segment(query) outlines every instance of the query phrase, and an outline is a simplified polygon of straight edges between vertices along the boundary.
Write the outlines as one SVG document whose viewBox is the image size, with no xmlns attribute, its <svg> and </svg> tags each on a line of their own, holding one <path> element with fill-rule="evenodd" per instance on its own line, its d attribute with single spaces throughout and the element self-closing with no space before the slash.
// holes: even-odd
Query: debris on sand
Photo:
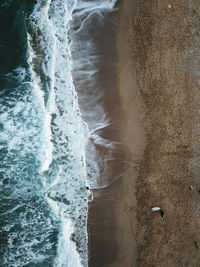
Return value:
<svg viewBox="0 0 200 267">
<path fill-rule="evenodd" d="M 162 209 L 159 207 L 153 207 L 149 209 L 152 211 L 158 211 Z"/>
<path fill-rule="evenodd" d="M 159 207 L 153 207 L 149 209 L 154 212 L 159 212 L 161 217 L 164 217 L 164 211 Z"/>
<path fill-rule="evenodd" d="M 195 242 L 194 242 L 197 249 L 200 249 L 199 244 L 196 240 Z"/>
</svg>

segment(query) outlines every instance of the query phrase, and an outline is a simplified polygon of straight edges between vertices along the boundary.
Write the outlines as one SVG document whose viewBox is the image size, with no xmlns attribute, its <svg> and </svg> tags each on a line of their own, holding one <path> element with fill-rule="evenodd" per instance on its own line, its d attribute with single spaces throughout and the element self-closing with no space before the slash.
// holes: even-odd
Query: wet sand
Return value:
<svg viewBox="0 0 200 267">
<path fill-rule="evenodd" d="M 136 216 L 135 212 L 136 208 L 135 188 L 135 184 L 138 173 L 136 168 L 144 150 L 144 141 L 145 139 L 142 126 L 143 112 L 139 95 L 137 97 L 137 88 L 134 88 L 135 82 L 132 74 L 131 59 L 131 34 L 130 32 L 131 18 L 129 13 L 129 21 L 126 12 L 124 14 L 125 6 L 122 8 L 123 1 L 118 1 L 119 10 L 115 14 L 115 21 L 114 28 L 109 31 L 107 26 L 101 30 L 108 32 L 113 37 L 110 43 L 111 47 L 105 47 L 106 53 L 106 62 L 102 60 L 99 67 L 107 65 L 106 69 L 101 72 L 100 80 L 106 81 L 107 87 L 101 87 L 101 90 L 106 90 L 105 98 L 103 100 L 105 111 L 112 124 L 103 131 L 102 135 L 109 140 L 115 140 L 122 143 L 121 151 L 116 150 L 112 157 L 120 159 L 118 160 L 114 159 L 110 164 L 110 168 L 107 174 L 111 183 L 109 186 L 101 190 L 93 190 L 94 198 L 89 207 L 88 229 L 89 235 L 89 251 L 90 255 L 89 262 L 89 266 L 95 267 L 106 266 L 120 267 L 125 266 L 132 266 L 136 260 L 136 242 L 135 238 L 136 230 Z M 105 52 L 102 48 L 102 43 L 107 42 L 105 33 L 99 44 L 99 50 L 103 58 Z M 116 53 L 113 58 L 113 50 Z M 118 173 L 120 177 L 116 179 Z"/>
<path fill-rule="evenodd" d="M 117 33 L 119 21 L 119 11 L 105 13 L 106 22 L 104 27 L 95 28 L 101 32 L 100 40 L 96 40 L 95 44 L 99 55 L 100 55 L 100 61 L 98 66 L 99 72 L 96 78 L 98 89 L 105 93 L 102 100 L 102 104 L 105 113 L 110 122 L 111 122 L 109 126 L 101 130 L 101 136 L 111 142 L 115 141 L 120 143 L 112 152 L 112 158 L 108 163 L 109 168 L 106 174 L 109 184 L 109 185 L 102 189 L 97 189 L 93 190 L 94 200 L 89 205 L 88 225 L 89 241 L 89 267 L 112 266 L 118 257 L 119 245 L 117 241 L 118 223 L 116 213 L 116 202 L 118 201 L 119 191 L 122 186 L 123 176 L 128 162 L 127 148 L 121 143 L 120 132 L 120 105 L 118 79 L 118 62 L 117 39 Z M 97 146 L 97 150 L 102 150 L 101 158 L 103 158 L 107 156 L 108 151 Z M 104 180 L 106 177 L 104 176 L 99 178 Z"/>
<path fill-rule="evenodd" d="M 126 147 L 121 143 L 120 122 L 120 104 L 118 78 L 118 58 L 117 41 L 119 22 L 119 9 L 112 12 L 104 10 L 101 15 L 94 13 L 86 22 L 85 26 L 77 33 L 72 31 L 72 39 L 76 41 L 73 47 L 74 71 L 74 82 L 79 98 L 79 103 L 81 108 L 83 119 L 92 126 L 90 122 L 91 114 L 96 117 L 97 121 L 102 119 L 105 113 L 110 125 L 96 132 L 111 144 L 114 142 L 112 151 L 105 146 L 97 145 L 96 148 L 99 154 L 98 161 L 108 158 L 107 165 L 103 164 L 99 178 L 100 186 L 103 185 L 103 189 L 93 189 L 93 201 L 89 203 L 88 225 L 89 241 L 89 266 L 95 267 L 102 266 L 111 266 L 116 260 L 118 256 L 119 246 L 117 239 L 118 226 L 116 206 L 116 202 L 118 201 L 119 191 L 122 186 L 123 177 L 128 164 L 128 152 Z M 80 63 L 80 57 L 88 59 L 88 63 L 82 66 Z M 87 71 L 91 69 L 96 70 L 95 74 L 90 78 Z M 103 111 L 98 112 L 98 105 L 103 106 Z M 79 74 L 79 69 L 86 71 L 87 74 Z M 77 29 L 78 21 L 75 21 L 74 28 Z M 86 46 L 90 43 L 89 50 Z M 108 167 L 106 171 L 104 169 Z"/>
<path fill-rule="evenodd" d="M 137 258 L 136 241 L 136 200 L 135 189 L 138 172 L 137 168 L 142 156 L 144 150 L 145 140 L 143 121 L 144 113 L 133 72 L 132 63 L 132 31 L 131 26 L 133 6 L 128 6 L 122 1 L 118 1 L 118 5 L 119 9 L 116 13 L 116 19 L 115 30 L 113 31 L 112 50 L 116 48 L 116 57 L 107 57 L 107 63 L 112 63 L 109 68 L 113 75 L 108 76 L 102 71 L 101 76 L 109 85 L 104 100 L 104 106 L 106 114 L 113 123 L 103 131 L 104 136 L 110 140 L 114 139 L 123 144 L 123 153 L 120 154 L 120 161 L 114 160 L 111 164 L 111 168 L 108 174 L 110 181 L 113 181 L 113 177 L 116 177 L 119 171 L 122 175 L 109 186 L 101 190 L 93 190 L 94 196 L 94 201 L 90 204 L 88 225 L 90 257 L 89 262 L 89 266 L 96 267 L 111 266 L 115 267 L 134 266 Z M 111 52 L 106 46 L 107 56 Z M 126 11 L 127 7 L 132 13 Z M 103 37 L 102 42 L 106 41 Z M 118 150 L 114 153 L 118 154 Z M 100 45 L 100 52 L 102 50 Z"/>
</svg>

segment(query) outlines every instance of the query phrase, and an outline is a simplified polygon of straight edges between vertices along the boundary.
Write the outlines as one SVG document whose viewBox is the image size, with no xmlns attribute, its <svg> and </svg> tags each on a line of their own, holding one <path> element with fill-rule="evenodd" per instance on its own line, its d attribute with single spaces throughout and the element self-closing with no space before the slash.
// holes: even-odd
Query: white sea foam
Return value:
<svg viewBox="0 0 200 267">
<path fill-rule="evenodd" d="M 79 253 L 77 251 L 75 243 L 70 239 L 70 238 L 74 231 L 74 228 L 72 222 L 68 219 L 66 219 L 62 218 L 62 224 L 59 241 L 58 244 L 58 253 L 59 257 L 56 258 L 54 266 L 63 266 L 70 267 L 72 266 L 77 267 L 82 267 L 81 260 Z"/>
<path fill-rule="evenodd" d="M 99 0 L 93 1 L 81 0 L 77 0 L 76 3 L 76 9 L 81 10 L 83 11 L 79 14 L 82 15 L 84 13 L 89 11 L 90 12 L 94 10 L 101 9 L 106 9 L 111 10 L 115 7 L 116 1 L 117 0 Z"/>
<path fill-rule="evenodd" d="M 42 49 L 46 56 L 42 63 L 42 68 L 45 74 L 51 81 L 46 93 L 42 87 L 42 80 L 33 70 L 32 74 L 34 82 L 34 87 L 37 92 L 36 94 L 39 98 L 44 111 L 44 146 L 45 156 L 42 160 L 43 164 L 41 170 L 42 174 L 48 172 L 45 176 L 45 184 L 47 192 L 47 200 L 55 214 L 60 218 L 61 226 L 59 237 L 57 256 L 55 260 L 55 266 L 82 266 L 80 258 L 75 245 L 70 239 L 74 228 L 69 226 L 71 220 L 76 221 L 76 214 L 80 213 L 79 207 L 87 210 L 86 200 L 87 198 L 87 191 L 84 204 L 82 200 L 77 204 L 80 196 L 76 198 L 76 190 L 86 184 L 84 165 L 81 161 L 79 154 L 83 149 L 81 143 L 78 151 L 76 145 L 80 142 L 74 142 L 74 132 L 79 130 L 83 133 L 83 137 L 79 139 L 84 138 L 84 129 L 82 128 L 80 115 L 73 116 L 73 111 L 78 109 L 77 103 L 74 105 L 76 95 L 74 91 L 70 70 L 70 54 L 68 50 L 68 42 L 67 37 L 68 25 L 71 15 L 73 5 L 67 2 L 68 6 L 64 5 L 64 1 L 47 1 L 46 5 L 42 6 L 38 2 L 32 15 L 32 22 L 34 26 L 39 28 L 41 35 L 40 49 Z M 57 166 L 57 175 L 55 172 L 55 178 L 49 176 L 52 168 L 51 164 L 53 160 Z M 34 66 L 33 61 L 38 52 L 36 48 L 32 55 L 32 62 L 29 61 L 30 66 Z M 87 243 L 84 245 L 83 251 L 87 263 Z M 66 159 L 70 157 L 75 160 L 79 166 L 83 164 L 82 168 Z M 81 172 L 77 175 L 82 179 L 74 179 L 77 171 Z M 30 44 L 34 47 L 34 40 L 30 40 Z M 45 93 L 48 97 L 45 105 Z M 53 150 L 51 139 L 55 145 Z M 83 227 L 86 228 L 86 220 Z M 29 50 L 31 53 L 32 49 L 30 46 Z M 52 120 L 53 113 L 55 119 Z M 85 240 L 87 241 L 85 232 Z M 62 38 L 62 43 L 59 39 Z"/>
<path fill-rule="evenodd" d="M 37 161 L 34 155 L 40 156 L 40 143 L 41 136 L 40 134 L 41 126 L 40 116 L 42 112 L 38 98 L 33 97 L 31 90 L 32 84 L 25 81 L 26 72 L 23 68 L 19 68 L 5 76 L 8 79 L 13 79 L 18 80 L 19 86 L 9 91 L 3 98 L 5 92 L 1 91 L 1 99 L 3 99 L 0 104 L 0 121 L 2 129 L 0 133 L 1 159 L 1 163 L 0 170 L 2 177 L 3 186 L 1 188 L 1 208 L 5 207 L 6 212 L 2 213 L 4 220 L 1 229 L 7 237 L 7 242 L 3 257 L 3 266 L 8 266 L 19 267 L 27 264 L 30 262 L 39 262 L 43 260 L 46 255 L 46 251 L 53 245 L 48 241 L 48 237 L 52 232 L 54 227 L 48 218 L 41 220 L 47 210 L 45 210 L 45 204 L 41 197 L 43 191 L 41 190 L 37 175 Z M 36 249 L 37 244 L 41 243 L 41 239 L 47 242 L 44 246 L 40 249 Z M 35 206 L 30 204 L 33 198 Z M 40 231 L 44 228 L 45 224 L 45 232 Z M 43 209 L 39 209 L 42 205 Z"/>
<path fill-rule="evenodd" d="M 42 70 L 46 76 L 50 79 L 50 84 L 46 92 L 42 85 L 42 78 L 33 70 L 32 75 L 35 83 L 34 87 L 37 92 L 36 94 L 40 100 L 44 113 L 44 148 L 45 154 L 41 171 L 44 173 L 45 184 L 47 192 L 47 200 L 54 212 L 60 220 L 61 224 L 58 246 L 57 256 L 55 260 L 55 266 L 78 266 L 87 265 L 87 213 L 87 199 L 88 193 L 86 189 L 86 175 L 84 159 L 84 145 L 86 137 L 86 128 L 81 118 L 77 100 L 77 95 L 74 89 L 71 74 L 71 68 L 68 33 L 69 28 L 69 24 L 74 6 L 74 1 L 47 1 L 46 5 L 42 6 L 38 2 L 32 15 L 32 22 L 35 28 L 39 28 L 41 36 L 40 48 L 36 47 L 32 55 L 32 59 L 29 66 L 34 66 L 34 60 L 38 55 L 38 50 L 42 49 L 46 57 L 42 62 Z M 79 242 L 80 249 L 82 253 L 82 264 L 74 242 L 70 241 L 71 236 L 74 231 L 82 235 L 76 234 L 75 240 Z M 34 47 L 34 40 L 30 40 L 30 44 Z M 75 231 L 72 225 L 77 223 Z M 78 223 L 81 228 L 77 231 Z M 54 144 L 54 149 L 51 141 L 52 140 Z M 32 51 L 30 46 L 29 52 Z M 54 108 L 52 111 L 52 104 Z"/>
<path fill-rule="evenodd" d="M 114 145 L 105 140 L 96 133 L 110 124 L 105 115 L 101 105 L 96 106 L 96 110 L 102 114 L 101 119 L 97 120 L 96 113 L 88 113 L 84 122 L 79 106 L 78 99 L 78 95 L 74 87 L 72 75 L 72 60 L 69 31 L 70 29 L 70 22 L 75 18 L 82 17 L 79 31 L 93 12 L 100 12 L 104 9 L 113 9 L 115 4 L 113 0 L 94 1 L 54 0 L 49 0 L 45 2 L 38 1 L 31 16 L 32 29 L 35 33 L 28 35 L 29 47 L 29 57 L 28 61 L 32 78 L 32 86 L 35 97 L 40 107 L 43 119 L 42 124 L 41 157 L 41 177 L 46 195 L 46 200 L 59 221 L 60 221 L 60 231 L 57 250 L 57 255 L 55 259 L 54 266 L 63 267 L 72 267 L 87 266 L 88 258 L 87 214 L 88 208 L 88 198 L 91 194 L 88 190 L 88 182 L 92 187 L 92 181 L 86 178 L 89 173 L 93 178 L 93 182 L 99 178 L 99 167 L 104 168 L 105 173 L 107 169 L 103 161 L 99 164 L 94 161 L 99 161 L 95 152 L 95 147 L 88 145 L 91 140 L 95 140 L 96 144 L 103 144 L 108 150 Z M 96 72 L 94 66 L 86 73 L 84 69 L 84 63 L 82 60 L 83 68 L 79 75 L 89 75 L 92 79 Z M 93 94 L 93 102 L 103 96 Z M 90 101 L 91 96 L 86 93 L 85 97 Z M 85 58 L 87 64 L 89 59 Z M 94 59 L 99 58 L 94 55 Z M 81 16 L 86 15 L 85 19 Z M 92 171 L 88 170 L 89 167 Z"/>
</svg>

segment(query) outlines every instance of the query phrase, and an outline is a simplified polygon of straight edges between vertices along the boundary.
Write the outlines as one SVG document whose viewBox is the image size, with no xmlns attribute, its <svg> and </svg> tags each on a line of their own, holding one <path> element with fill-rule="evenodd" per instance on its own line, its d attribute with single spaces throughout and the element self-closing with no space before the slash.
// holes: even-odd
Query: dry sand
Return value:
<svg viewBox="0 0 200 267">
<path fill-rule="evenodd" d="M 200 266 L 200 152 L 200 71 L 200 37 L 200 1 L 175 0 L 171 1 L 161 0 L 124 0 L 123 5 L 119 38 L 119 49 L 120 61 L 119 68 L 121 105 L 122 109 L 122 138 L 132 154 L 129 170 L 126 175 L 119 194 L 119 201 L 117 209 L 118 223 L 117 233 L 119 246 L 118 260 L 110 266 L 169 267 Z M 153 212 L 148 209 L 155 206 L 161 207 L 165 215 L 161 217 L 159 212 Z"/>
</svg>

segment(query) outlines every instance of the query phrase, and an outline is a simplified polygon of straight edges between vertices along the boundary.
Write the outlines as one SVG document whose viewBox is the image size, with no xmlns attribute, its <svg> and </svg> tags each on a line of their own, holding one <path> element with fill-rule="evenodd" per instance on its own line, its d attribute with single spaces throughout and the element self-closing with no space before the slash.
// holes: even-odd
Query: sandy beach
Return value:
<svg viewBox="0 0 200 267">
<path fill-rule="evenodd" d="M 101 73 L 104 80 L 110 81 L 107 90 L 109 93 L 104 100 L 104 108 L 110 119 L 113 123 L 105 129 L 103 133 L 105 137 L 110 140 L 114 139 L 123 144 L 124 150 L 119 159 L 125 163 L 120 165 L 121 161 L 112 160 L 110 172 L 108 174 L 111 181 L 115 181 L 109 186 L 101 190 L 94 190 L 94 199 L 89 208 L 89 219 L 88 223 L 90 256 L 89 266 L 97 267 L 104 266 L 111 266 L 116 267 L 127 266 L 135 266 L 137 258 L 136 233 L 136 212 L 137 208 L 136 201 L 136 193 L 135 188 L 138 175 L 138 165 L 141 160 L 145 145 L 145 135 L 143 123 L 144 113 L 141 97 L 137 87 L 136 80 L 132 63 L 132 56 L 133 52 L 132 45 L 132 35 L 133 33 L 132 26 L 133 5 L 129 2 L 120 1 L 119 8 L 115 15 L 116 24 L 114 29 L 109 33 L 113 35 L 112 43 L 112 50 L 116 48 L 116 55 L 113 62 L 113 57 L 109 57 L 106 61 L 111 63 L 109 69 L 117 76 L 112 76 L 112 79 L 103 72 Z M 117 179 L 113 179 L 119 171 L 123 174 Z M 109 48 L 107 48 L 107 53 L 109 56 Z"/>
<path fill-rule="evenodd" d="M 119 243 L 123 244 L 118 254 L 119 256 L 121 251 L 121 262 L 111 266 L 152 266 L 156 267 L 199 266 L 200 259 L 199 246 L 200 238 L 199 234 L 200 224 L 199 218 L 200 212 L 199 148 L 200 144 L 199 129 L 200 122 L 199 115 L 200 98 L 199 87 L 199 46 L 200 40 L 198 36 L 200 24 L 199 18 L 200 6 L 198 1 L 147 1 L 132 1 L 124 0 L 121 18 L 121 32 L 119 36 L 119 50 L 120 60 L 119 67 L 121 100 L 125 126 L 122 132 L 122 138 L 132 153 L 132 162 L 133 168 L 129 172 L 124 180 L 124 189 L 119 206 L 122 211 L 118 213 L 121 226 L 119 232 Z M 150 211 L 151 207 L 160 207 L 164 213 Z M 129 195 L 136 193 L 136 203 Z M 131 241 L 130 230 L 132 226 L 133 232 Z"/>
<path fill-rule="evenodd" d="M 116 53 L 115 57 L 107 57 L 107 67 L 106 71 L 111 70 L 114 75 L 108 76 L 105 72 L 101 72 L 101 77 L 108 82 L 106 98 L 104 100 L 104 107 L 107 115 L 112 122 L 103 132 L 103 136 L 111 141 L 115 140 L 122 143 L 123 151 L 116 151 L 114 157 L 119 158 L 120 153 L 120 160 L 114 159 L 111 163 L 111 168 L 108 174 L 109 178 L 112 182 L 109 186 L 101 190 L 94 190 L 94 199 L 89 208 L 89 219 L 88 223 L 90 256 L 89 266 L 99 267 L 100 266 L 134 266 L 137 258 L 136 241 L 136 194 L 135 189 L 138 172 L 137 168 L 138 163 L 141 159 L 145 143 L 145 137 L 143 123 L 143 111 L 140 96 L 137 90 L 135 78 L 133 74 L 132 61 L 132 31 L 131 24 L 132 20 L 133 6 L 128 2 L 119 1 L 118 5 L 119 9 L 115 14 L 115 24 L 110 33 L 113 36 L 111 50 L 107 46 L 107 56 L 112 51 L 116 49 Z M 115 179 L 118 173 L 123 174 L 117 179 Z M 102 42 L 107 42 L 103 37 Z"/>
<path fill-rule="evenodd" d="M 120 20 L 117 38 L 118 50 L 118 77 L 120 124 L 120 138 L 127 149 L 128 168 L 123 177 L 112 188 L 108 188 L 101 194 L 102 212 L 98 221 L 103 229 L 102 218 L 106 218 L 108 212 L 112 210 L 109 214 L 114 219 L 110 222 L 110 231 L 107 227 L 106 234 L 101 236 L 102 240 L 94 250 L 95 256 L 90 266 L 135 267 L 165 267 L 200 266 L 200 231 L 200 181 L 199 177 L 200 169 L 199 158 L 200 144 L 199 125 L 200 93 L 199 89 L 200 81 L 199 69 L 200 63 L 199 51 L 200 43 L 199 35 L 200 23 L 199 19 L 200 11 L 199 1 L 164 1 L 124 0 L 120 9 Z M 107 209 L 102 208 L 107 205 L 106 198 L 111 198 L 115 202 Z M 154 207 L 158 207 L 163 212 L 150 210 Z M 93 205 L 99 201 L 94 200 Z M 95 260 L 100 257 L 101 261 Z"/>
</svg>

